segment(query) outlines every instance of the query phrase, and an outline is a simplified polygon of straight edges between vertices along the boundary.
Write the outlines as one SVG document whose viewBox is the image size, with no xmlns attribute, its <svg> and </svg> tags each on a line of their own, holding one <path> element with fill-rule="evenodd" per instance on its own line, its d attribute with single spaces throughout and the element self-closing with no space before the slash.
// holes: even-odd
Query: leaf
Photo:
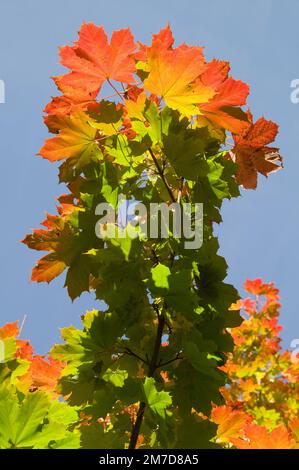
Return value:
<svg viewBox="0 0 299 470">
<path fill-rule="evenodd" d="M 26 447 L 27 441 L 32 440 L 33 436 L 37 433 L 47 413 L 49 402 L 47 396 L 41 392 L 36 392 L 26 396 L 23 402 L 19 404 L 17 395 L 12 393 L 13 389 L 9 392 L 8 390 L 1 391 L 0 418 L 0 437 L 1 447 L 7 448 L 12 447 Z"/>
<path fill-rule="evenodd" d="M 242 435 L 243 429 L 245 425 L 250 419 L 248 415 L 242 411 L 234 410 L 226 405 L 214 407 L 211 414 L 211 420 L 218 425 L 217 432 L 217 439 L 222 442 L 229 442 L 231 438 L 237 438 Z"/>
<path fill-rule="evenodd" d="M 66 365 L 61 362 L 57 361 L 50 357 L 46 359 L 44 356 L 35 355 L 31 361 L 30 366 L 28 372 L 21 380 L 25 382 L 29 380 L 31 389 L 37 389 L 50 392 L 55 396 L 55 389 L 59 379 L 60 379 L 63 369 Z"/>
<path fill-rule="evenodd" d="M 29 395 L 24 400 L 21 405 L 17 416 L 14 425 L 14 436 L 13 443 L 17 446 L 22 446 L 26 445 L 26 441 L 34 435 L 38 430 L 39 426 L 43 421 L 43 419 L 47 412 L 48 408 L 48 401 L 47 396 L 40 392 L 36 392 L 36 393 Z"/>
<path fill-rule="evenodd" d="M 52 162 L 55 161 L 70 158 L 76 158 L 76 166 L 81 166 L 95 158 L 101 153 L 95 140 L 96 138 L 97 130 L 90 125 L 88 116 L 80 110 L 67 117 L 64 118 L 64 127 L 62 127 L 58 136 L 46 140 L 45 145 L 39 150 L 39 155 L 47 159 Z"/>
<path fill-rule="evenodd" d="M 45 256 L 39 260 L 34 268 L 33 267 L 31 280 L 37 282 L 49 282 L 51 281 L 62 273 L 66 267 L 66 263 L 58 259 L 56 253 L 52 253 Z"/>
<path fill-rule="evenodd" d="M 102 376 L 104 380 L 111 382 L 115 387 L 123 387 L 124 383 L 128 376 L 128 372 L 124 370 L 121 370 L 117 369 L 113 370 L 109 368 L 105 372 Z"/>
<path fill-rule="evenodd" d="M 0 328 L 0 339 L 2 340 L 8 338 L 14 338 L 18 336 L 19 334 L 18 322 L 17 321 L 15 322 L 6 324 Z"/>
<path fill-rule="evenodd" d="M 124 29 L 113 32 L 111 39 L 110 46 L 103 27 L 96 26 L 92 23 L 84 23 L 79 32 L 79 39 L 75 42 L 74 46 L 65 46 L 60 49 L 60 58 L 62 64 L 72 70 L 72 72 L 61 77 L 56 77 L 56 81 L 59 86 L 68 86 L 74 88 L 85 89 L 90 93 L 100 90 L 105 80 L 112 79 L 120 82 L 131 83 L 135 82 L 133 75 L 135 71 L 135 64 L 132 56 L 136 48 L 133 36 L 129 29 Z"/>
<path fill-rule="evenodd" d="M 267 145 L 275 139 L 278 131 L 278 126 L 271 121 L 267 121 L 262 116 L 256 123 L 252 123 L 246 127 L 242 134 L 238 136 L 234 136 L 235 146 L 232 151 L 232 156 L 239 167 L 237 175 L 238 182 L 248 189 L 255 189 L 257 185 L 257 173 L 261 173 L 265 176 L 282 168 L 282 159 L 278 152 L 277 148 L 268 147 Z"/>
<path fill-rule="evenodd" d="M 158 265 L 153 268 L 151 268 L 152 279 L 154 284 L 156 288 L 161 289 L 168 289 L 169 287 L 168 277 L 169 277 L 171 273 L 169 268 L 163 264 L 159 263 Z"/>
<path fill-rule="evenodd" d="M 180 311 L 186 314 L 193 313 L 197 305 L 197 298 L 192 288 L 192 274 L 191 270 L 183 269 L 177 272 L 171 272 L 169 268 L 160 263 L 157 266 L 151 269 L 152 278 L 147 282 L 152 296 L 163 296 L 168 306 L 173 308 L 176 311 Z"/>
<path fill-rule="evenodd" d="M 81 295 L 81 293 L 85 291 L 89 291 L 90 267 L 89 260 L 88 256 L 82 255 L 70 266 L 67 273 L 65 283 L 65 287 L 67 287 L 69 296 L 73 300 Z"/>
<path fill-rule="evenodd" d="M 163 418 L 165 417 L 166 412 L 167 408 L 171 405 L 172 401 L 171 397 L 169 393 L 164 391 L 158 392 L 156 388 L 155 379 L 146 377 L 143 386 L 143 391 L 146 402 L 149 407 L 152 411 L 152 412 L 157 414 Z"/>
<path fill-rule="evenodd" d="M 190 115 L 199 113 L 196 105 L 207 101 L 214 96 L 215 92 L 212 88 L 206 86 L 198 79 L 204 68 L 204 59 L 201 47 L 190 47 L 184 44 L 175 49 L 167 49 L 163 47 L 156 47 L 153 44 L 151 52 L 148 54 L 146 70 L 150 72 L 148 76 L 144 81 L 144 85 L 145 89 L 161 97 L 169 107 L 179 110 L 183 114 Z"/>
<path fill-rule="evenodd" d="M 182 126 L 178 127 L 175 126 L 170 128 L 170 130 L 166 136 L 164 136 L 163 141 L 165 154 L 175 170 L 177 175 L 193 181 L 197 180 L 199 176 L 203 176 L 207 175 L 209 168 L 204 155 L 213 144 L 206 128 L 186 131 Z"/>
<path fill-rule="evenodd" d="M 296 443 L 289 433 L 286 427 L 282 425 L 274 429 L 272 432 L 268 432 L 265 427 L 250 423 L 245 426 L 244 431 L 245 439 L 238 439 L 232 438 L 231 440 L 234 445 L 238 448 L 243 449 L 292 449 L 296 447 Z"/>
</svg>

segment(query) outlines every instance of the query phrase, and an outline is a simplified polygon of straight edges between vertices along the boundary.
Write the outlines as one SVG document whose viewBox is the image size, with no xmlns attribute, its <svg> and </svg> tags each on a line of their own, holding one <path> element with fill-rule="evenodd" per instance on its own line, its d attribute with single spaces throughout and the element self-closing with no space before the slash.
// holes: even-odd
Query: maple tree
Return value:
<svg viewBox="0 0 299 470">
<path fill-rule="evenodd" d="M 221 390 L 226 403 L 219 407 L 215 407 L 212 412 L 212 420 L 218 424 L 217 441 L 225 445 L 240 448 L 257 449 L 299 448 L 299 406 L 298 402 L 299 392 L 299 359 L 295 353 L 288 350 L 282 351 L 281 346 L 279 318 L 280 305 L 279 300 L 279 292 L 272 283 L 265 283 L 260 279 L 246 281 L 243 288 L 253 296 L 240 300 L 231 306 L 232 311 L 242 309 L 244 319 L 243 323 L 232 331 L 235 346 L 233 352 L 229 353 L 227 361 L 223 369 L 228 374 L 229 384 Z"/>
<path fill-rule="evenodd" d="M 70 72 L 53 78 L 60 92 L 45 108 L 45 124 L 54 136 L 46 140 L 38 155 L 52 162 L 59 162 L 59 181 L 67 186 L 68 192 L 59 197 L 56 215 L 47 214 L 43 227 L 26 236 L 24 243 L 33 249 L 47 252 L 33 268 L 32 281 L 49 282 L 66 270 L 65 286 L 72 301 L 86 290 L 105 303 L 104 309 L 87 312 L 82 318 L 83 330 L 72 327 L 62 329 L 63 344 L 54 346 L 48 359 L 32 356 L 30 350 L 17 349 L 2 367 L 7 373 L 7 380 L 0 389 L 9 399 L 13 410 L 11 426 L 6 431 L 0 412 L 0 434 L 3 447 L 32 447 L 131 448 L 141 447 L 170 448 L 202 448 L 219 446 L 214 437 L 218 427 L 209 417 L 213 403 L 219 406 L 224 402 L 220 390 L 226 383 L 227 372 L 224 368 L 227 353 L 234 349 L 230 329 L 240 325 L 242 320 L 237 310 L 229 310 L 230 305 L 239 299 L 234 287 L 224 282 L 227 269 L 226 261 L 218 253 L 218 242 L 213 233 L 213 224 L 221 222 L 220 210 L 223 200 L 239 196 L 239 186 L 254 188 L 257 183 L 257 172 L 266 175 L 282 167 L 277 149 L 267 147 L 276 136 L 277 126 L 263 118 L 254 123 L 250 112 L 243 110 L 249 90 L 248 85 L 230 77 L 228 63 L 218 60 L 206 61 L 201 47 L 183 44 L 175 48 L 170 26 L 153 35 L 151 45 L 136 43 L 129 29 L 115 31 L 109 41 L 103 28 L 86 22 L 81 27 L 77 41 L 60 49 L 61 62 Z M 121 193 L 133 201 L 142 201 L 147 207 L 152 203 L 203 203 L 203 246 L 187 250 L 183 240 L 170 233 L 169 238 L 151 238 L 141 233 L 137 224 L 135 238 L 126 237 L 127 226 L 118 228 L 118 236 L 99 238 L 95 232 L 97 221 L 96 208 L 99 203 L 108 203 L 117 210 Z M 30 437 L 18 436 L 16 421 L 25 418 L 30 425 Z M 17 344 L 15 331 L 9 339 L 12 345 Z M 56 426 L 65 436 L 61 441 Z M 65 400 L 61 403 L 57 398 L 57 394 Z"/>
</svg>

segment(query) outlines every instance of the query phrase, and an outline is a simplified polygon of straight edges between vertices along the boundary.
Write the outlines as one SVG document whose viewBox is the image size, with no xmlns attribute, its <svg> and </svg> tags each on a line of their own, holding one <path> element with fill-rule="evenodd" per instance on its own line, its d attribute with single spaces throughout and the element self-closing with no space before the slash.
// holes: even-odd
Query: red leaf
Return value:
<svg viewBox="0 0 299 470">
<path fill-rule="evenodd" d="M 233 160 L 235 160 L 239 167 L 237 175 L 238 182 L 248 189 L 255 189 L 257 185 L 257 174 L 258 172 L 266 176 L 270 173 L 278 170 L 282 168 L 282 158 L 278 152 L 277 148 L 266 147 L 276 138 L 279 126 L 271 121 L 267 121 L 262 116 L 255 124 L 251 123 L 246 126 L 240 135 L 234 135 L 235 146 L 231 154 Z M 248 113 L 250 120 L 252 115 Z"/>
</svg>

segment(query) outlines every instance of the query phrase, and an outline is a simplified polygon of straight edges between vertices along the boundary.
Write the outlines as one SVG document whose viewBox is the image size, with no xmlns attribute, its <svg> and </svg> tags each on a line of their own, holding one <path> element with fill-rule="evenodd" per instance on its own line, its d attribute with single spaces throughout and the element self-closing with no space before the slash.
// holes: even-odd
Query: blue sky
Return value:
<svg viewBox="0 0 299 470">
<path fill-rule="evenodd" d="M 262 277 L 268 281 L 273 280 L 281 290 L 284 346 L 289 346 L 291 339 L 299 338 L 298 253 L 298 214 L 299 192 L 298 182 L 299 162 L 298 154 L 299 106 L 290 102 L 290 82 L 299 76 L 298 0 L 260 0 L 235 0 L 149 1 L 53 0 L 46 2 L 35 0 L 11 0 L 1 3 L 0 28 L 0 77 L 6 84 L 6 104 L 0 104 L 1 191 L 2 195 L 0 245 L 0 289 L 1 323 L 21 319 L 27 314 L 22 336 L 31 339 L 38 353 L 45 353 L 59 338 L 59 327 L 71 324 L 80 325 L 80 314 L 96 306 L 92 296 L 86 294 L 72 304 L 63 288 L 63 276 L 48 285 L 29 283 L 30 270 L 39 255 L 19 242 L 32 227 L 38 227 L 45 211 L 54 212 L 54 197 L 64 191 L 57 184 L 57 171 L 55 166 L 35 156 L 47 134 L 42 118 L 42 109 L 56 91 L 49 76 L 63 73 L 58 58 L 58 46 L 74 41 L 82 21 L 91 21 L 104 26 L 109 33 L 114 29 L 130 26 L 137 40 L 149 41 L 151 34 L 170 22 L 177 42 L 204 45 L 207 58 L 215 57 L 231 61 L 232 75 L 251 84 L 251 93 L 249 103 L 255 117 L 262 115 L 280 123 L 280 134 L 277 141 L 285 160 L 285 169 L 266 180 L 261 176 L 257 191 L 244 191 L 241 198 L 226 203 L 223 212 L 224 223 L 218 229 L 222 253 L 230 266 L 228 280 L 242 291 L 242 283 L 247 278 Z"/>
</svg>

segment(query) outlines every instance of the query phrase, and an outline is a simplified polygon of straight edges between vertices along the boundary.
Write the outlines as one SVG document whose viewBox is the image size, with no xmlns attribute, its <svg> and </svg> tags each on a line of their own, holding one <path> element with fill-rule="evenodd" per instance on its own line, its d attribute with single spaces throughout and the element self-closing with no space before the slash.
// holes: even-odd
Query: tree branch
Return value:
<svg viewBox="0 0 299 470">
<path fill-rule="evenodd" d="M 149 365 L 148 361 L 132 351 L 130 348 L 126 347 L 124 350 L 124 354 L 127 354 L 135 357 L 139 360 L 146 364 L 147 365 Z"/>
<path fill-rule="evenodd" d="M 164 173 L 161 167 L 160 166 L 158 161 L 151 148 L 148 148 L 149 152 L 154 162 L 158 172 L 167 190 L 172 201 L 172 202 L 176 202 L 176 200 L 165 178 Z"/>
<path fill-rule="evenodd" d="M 180 356 L 179 352 L 174 358 L 159 364 L 159 369 L 160 367 L 164 367 L 164 366 L 176 361 L 177 360 L 182 360 L 183 358 L 184 357 Z"/>
</svg>

